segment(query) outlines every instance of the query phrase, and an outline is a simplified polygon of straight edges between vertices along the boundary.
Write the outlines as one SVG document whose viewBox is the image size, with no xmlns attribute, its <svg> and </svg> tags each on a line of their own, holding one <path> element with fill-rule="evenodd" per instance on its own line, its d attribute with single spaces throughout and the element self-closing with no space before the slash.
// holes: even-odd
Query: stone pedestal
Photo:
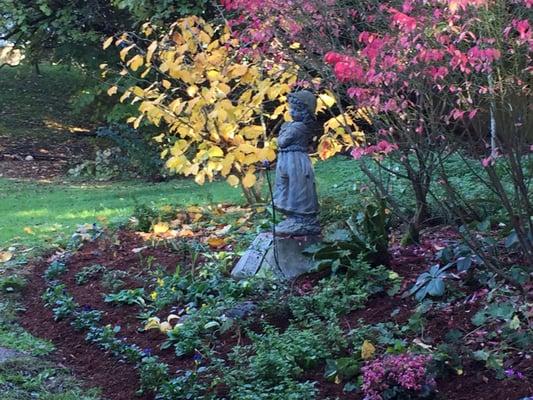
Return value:
<svg viewBox="0 0 533 400">
<path fill-rule="evenodd" d="M 313 261 L 302 253 L 305 248 L 320 241 L 320 236 L 316 235 L 310 236 L 284 237 L 277 237 L 273 239 L 272 233 L 260 233 L 241 258 L 232 271 L 232 276 L 239 278 L 243 278 L 259 274 L 273 274 L 282 279 L 293 279 L 311 270 L 314 264 Z"/>
</svg>

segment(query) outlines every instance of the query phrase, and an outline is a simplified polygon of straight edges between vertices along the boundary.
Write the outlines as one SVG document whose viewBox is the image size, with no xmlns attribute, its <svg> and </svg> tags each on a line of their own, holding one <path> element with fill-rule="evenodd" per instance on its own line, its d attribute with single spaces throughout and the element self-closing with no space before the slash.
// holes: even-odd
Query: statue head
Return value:
<svg viewBox="0 0 533 400">
<path fill-rule="evenodd" d="M 314 121 L 315 117 L 316 103 L 316 98 L 311 92 L 306 90 L 295 92 L 288 95 L 289 107 L 289 111 L 291 116 L 294 121 L 309 122 Z"/>
</svg>

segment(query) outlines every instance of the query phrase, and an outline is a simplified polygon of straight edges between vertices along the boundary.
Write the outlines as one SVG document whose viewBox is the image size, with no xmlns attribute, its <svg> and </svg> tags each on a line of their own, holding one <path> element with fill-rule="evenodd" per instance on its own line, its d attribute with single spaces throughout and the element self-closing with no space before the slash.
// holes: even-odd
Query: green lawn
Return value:
<svg viewBox="0 0 533 400">
<path fill-rule="evenodd" d="M 156 206 L 167 204 L 180 204 L 239 203 L 244 201 L 241 190 L 232 188 L 224 182 L 215 182 L 199 186 L 192 180 L 178 179 L 162 183 L 150 183 L 141 181 L 114 182 L 105 184 L 45 183 L 26 181 L 16 181 L 0 178 L 0 246 L 18 243 L 26 246 L 49 245 L 69 237 L 78 224 L 98 222 L 104 219 L 110 223 L 124 221 L 131 216 L 135 204 L 152 204 Z M 337 158 L 331 161 L 318 163 L 316 167 L 318 187 L 320 194 L 357 201 L 355 187 L 364 180 L 354 161 Z"/>
<path fill-rule="evenodd" d="M 110 222 L 125 220 L 131 215 L 135 203 L 151 203 L 155 205 L 172 204 L 201 204 L 215 202 L 239 202 L 241 198 L 241 190 L 234 189 L 222 182 L 198 186 L 193 181 L 181 180 L 155 184 L 144 182 L 116 182 L 102 185 L 88 184 L 41 183 L 31 182 L 16 182 L 0 178 L 0 245 L 19 243 L 26 245 L 48 245 L 69 236 L 78 224 L 97 222 L 103 218 Z"/>
</svg>

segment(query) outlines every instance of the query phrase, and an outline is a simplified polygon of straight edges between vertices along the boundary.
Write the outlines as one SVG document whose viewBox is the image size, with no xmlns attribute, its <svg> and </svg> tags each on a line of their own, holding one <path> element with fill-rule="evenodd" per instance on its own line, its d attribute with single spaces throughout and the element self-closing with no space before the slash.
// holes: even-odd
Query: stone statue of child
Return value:
<svg viewBox="0 0 533 400">
<path fill-rule="evenodd" d="M 286 122 L 282 125 L 278 139 L 278 152 L 274 198 L 274 206 L 288 217 L 276 226 L 276 234 L 291 236 L 316 235 L 320 233 L 320 226 L 317 218 L 319 207 L 315 184 L 315 178 L 313 168 L 307 152 L 310 141 L 316 131 L 316 120 L 315 116 L 316 98 L 310 91 L 302 90 L 288 95 L 289 109 L 292 121 Z"/>
</svg>

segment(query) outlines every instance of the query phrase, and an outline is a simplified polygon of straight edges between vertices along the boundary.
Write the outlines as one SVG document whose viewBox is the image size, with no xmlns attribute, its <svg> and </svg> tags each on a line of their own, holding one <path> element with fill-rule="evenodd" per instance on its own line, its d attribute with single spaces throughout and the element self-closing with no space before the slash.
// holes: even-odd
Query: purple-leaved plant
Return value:
<svg viewBox="0 0 533 400">
<path fill-rule="evenodd" d="M 379 358 L 369 362 L 362 368 L 363 376 L 363 384 L 362 388 L 365 395 L 365 400 L 390 400 L 398 398 L 410 398 L 415 399 L 427 397 L 432 392 L 435 387 L 435 382 L 432 376 L 428 374 L 427 366 L 432 356 L 420 355 L 416 355 L 407 353 L 398 355 L 390 355 Z"/>
</svg>

